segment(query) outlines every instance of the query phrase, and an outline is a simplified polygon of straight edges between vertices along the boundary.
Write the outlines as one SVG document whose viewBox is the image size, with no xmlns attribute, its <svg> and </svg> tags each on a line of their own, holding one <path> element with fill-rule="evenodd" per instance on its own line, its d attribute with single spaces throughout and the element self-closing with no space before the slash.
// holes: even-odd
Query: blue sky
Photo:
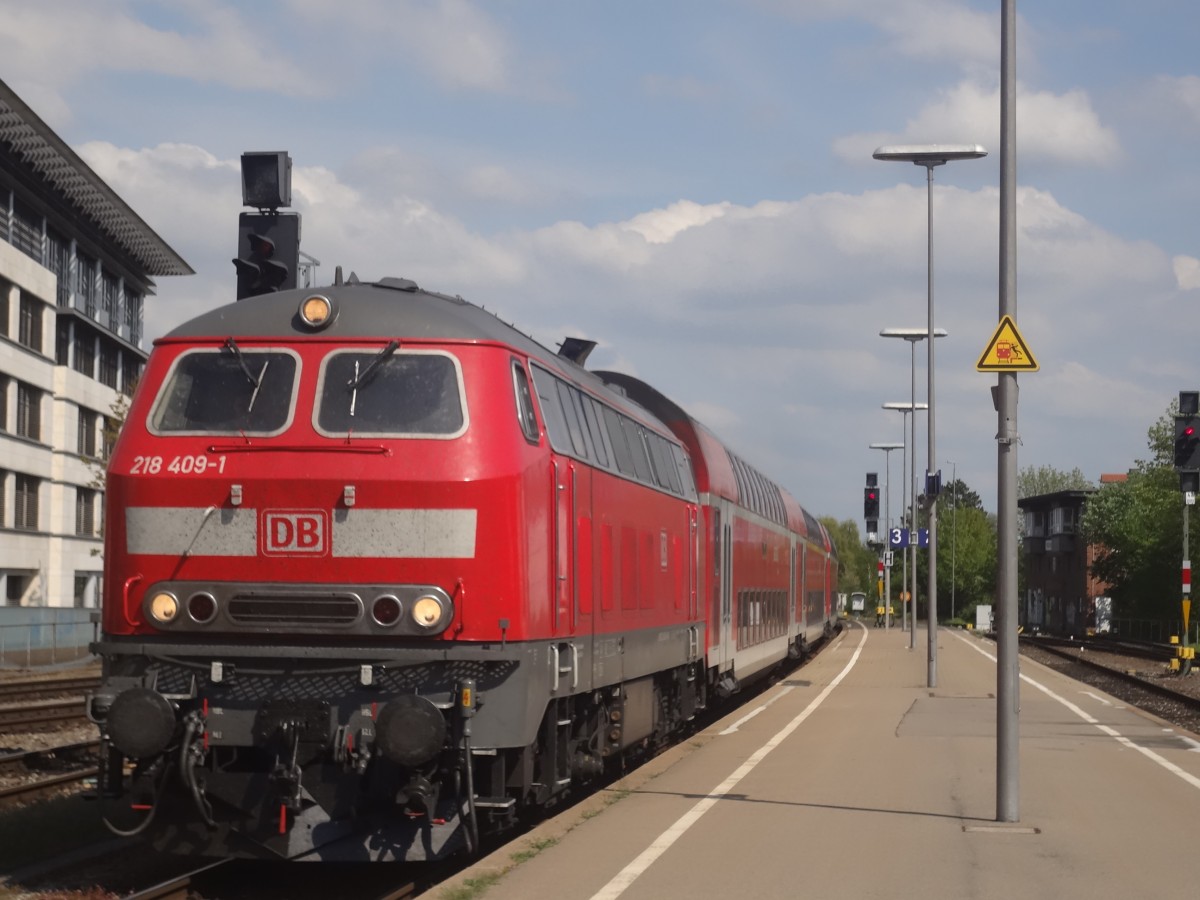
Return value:
<svg viewBox="0 0 1200 900">
<path fill-rule="evenodd" d="M 700 0 L 648 3 L 437 0 L 261 0 L 252 4 L 202 0 L 0 0 L 0 75 L 198 271 L 195 277 L 162 279 L 146 315 L 150 338 L 233 297 L 241 152 L 286 149 L 293 158 L 293 206 L 303 214 L 303 249 L 320 260 L 319 281 L 340 265 L 366 279 L 396 274 L 485 305 L 553 348 L 567 334 L 600 341 L 589 363 L 643 376 L 696 415 L 816 514 L 860 520 L 863 473 L 883 470 L 883 455 L 867 444 L 902 439 L 900 417 L 880 404 L 909 399 L 909 345 L 878 337 L 882 327 L 926 325 L 925 170 L 870 158 L 885 143 L 982 143 L 991 155 L 935 170 L 936 325 L 950 332 L 937 346 L 937 465 L 955 471 L 995 509 L 996 420 L 988 391 L 996 378 L 973 370 L 998 321 L 999 0 Z M 1196 222 L 1200 203 L 1200 11 L 1183 0 L 1018 2 L 1018 326 L 1042 370 L 1020 376 L 1018 465 L 1119 473 L 1147 455 L 1146 433 L 1181 389 L 1200 388 L 1195 350 L 1200 267 Z M 917 348 L 917 400 L 925 399 L 925 350 Z M 924 417 L 919 418 L 917 468 L 926 467 Z M 900 454 L 892 454 L 893 494 L 899 496 Z"/>
</svg>

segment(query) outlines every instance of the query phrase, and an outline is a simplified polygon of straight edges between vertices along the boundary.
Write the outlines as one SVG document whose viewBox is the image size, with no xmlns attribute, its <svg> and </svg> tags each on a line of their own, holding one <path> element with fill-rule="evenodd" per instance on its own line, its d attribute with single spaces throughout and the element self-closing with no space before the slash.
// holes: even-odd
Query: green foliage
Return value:
<svg viewBox="0 0 1200 900">
<path fill-rule="evenodd" d="M 1174 400 L 1166 412 L 1148 429 L 1147 440 L 1151 458 L 1137 461 L 1124 482 L 1107 483 L 1089 498 L 1080 527 L 1084 539 L 1098 547 L 1092 567 L 1093 574 L 1107 582 L 1120 616 L 1168 617 L 1177 615 L 1181 590 L 1179 570 L 1182 557 L 1182 502 L 1177 473 L 1173 470 Z M 1189 558 L 1195 556 L 1198 528 L 1191 528 Z"/>
<path fill-rule="evenodd" d="M 876 551 L 866 546 L 857 524 L 854 520 L 846 520 L 840 523 L 832 517 L 820 517 L 821 522 L 833 538 L 839 556 L 838 591 L 845 593 L 856 591 L 863 591 L 873 596 L 876 579 L 878 555 Z"/>
<path fill-rule="evenodd" d="M 1018 473 L 1017 495 L 1020 499 L 1067 490 L 1086 490 L 1096 487 L 1077 467 L 1067 474 L 1048 465 L 1039 467 L 1026 467 Z"/>
</svg>

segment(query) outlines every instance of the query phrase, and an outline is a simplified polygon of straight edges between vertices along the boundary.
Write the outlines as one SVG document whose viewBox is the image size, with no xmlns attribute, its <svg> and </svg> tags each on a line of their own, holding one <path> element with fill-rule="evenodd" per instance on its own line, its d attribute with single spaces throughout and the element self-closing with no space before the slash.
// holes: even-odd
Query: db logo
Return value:
<svg viewBox="0 0 1200 900">
<path fill-rule="evenodd" d="M 264 555 L 324 555 L 327 550 L 328 522 L 327 515 L 323 510 L 306 510 L 302 511 L 267 511 L 263 513 L 262 547 Z"/>
</svg>

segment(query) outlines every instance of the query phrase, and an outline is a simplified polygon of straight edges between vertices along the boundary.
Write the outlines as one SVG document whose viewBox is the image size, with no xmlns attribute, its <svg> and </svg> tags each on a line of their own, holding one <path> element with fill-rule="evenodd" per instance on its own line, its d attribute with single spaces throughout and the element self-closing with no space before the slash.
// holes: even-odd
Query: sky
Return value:
<svg viewBox="0 0 1200 900">
<path fill-rule="evenodd" d="M 890 482 L 894 518 L 905 476 L 901 454 L 869 449 L 871 442 L 903 442 L 902 417 L 885 402 L 926 401 L 926 345 L 880 337 L 881 328 L 928 326 L 926 169 L 871 157 L 886 144 L 982 144 L 989 156 L 935 168 L 933 228 L 936 347 L 934 467 L 963 480 L 992 512 L 997 508 L 995 376 L 974 369 L 999 324 L 1000 0 L 659 0 L 655 2 L 492 0 L 255 0 L 0 0 L 0 75 L 197 273 L 161 279 L 145 313 L 148 340 L 234 297 L 241 152 L 286 149 L 293 160 L 292 208 L 303 215 L 302 250 L 318 260 L 317 283 L 330 283 L 336 266 L 365 280 L 398 275 L 485 306 L 554 350 L 566 335 L 598 341 L 588 366 L 634 373 L 683 406 L 816 515 L 860 522 L 866 472 Z M 1200 7 L 1186 0 L 1044 0 L 1017 4 L 1017 329 L 1041 370 L 1019 374 L 1017 466 L 1078 470 L 1093 481 L 1148 457 L 1147 433 L 1181 391 L 1200 388 L 1195 336 L 1200 287 Z M 917 478 L 927 468 L 927 416 L 917 415 Z"/>
</svg>

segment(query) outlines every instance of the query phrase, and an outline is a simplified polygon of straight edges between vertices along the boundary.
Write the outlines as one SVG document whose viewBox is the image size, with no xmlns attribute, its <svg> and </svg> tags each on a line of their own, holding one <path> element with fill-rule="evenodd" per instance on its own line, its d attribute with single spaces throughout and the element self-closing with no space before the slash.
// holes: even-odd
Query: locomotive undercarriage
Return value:
<svg viewBox="0 0 1200 900">
<path fill-rule="evenodd" d="M 240 647 L 160 647 L 111 641 L 97 648 L 106 659 L 104 685 L 89 701 L 89 712 L 101 727 L 104 752 L 99 791 L 109 827 L 121 834 L 143 833 L 161 850 L 193 854 L 325 860 L 426 860 L 478 849 L 482 838 L 515 825 L 525 815 L 557 804 L 575 787 L 604 775 L 633 754 L 654 752 L 703 706 L 706 692 L 700 667 L 694 664 L 578 693 L 554 697 L 542 661 L 559 658 L 540 644 L 481 650 L 470 660 L 449 662 L 444 651 L 411 650 L 380 659 L 378 649 L 297 650 L 292 659 L 250 657 Z"/>
</svg>

